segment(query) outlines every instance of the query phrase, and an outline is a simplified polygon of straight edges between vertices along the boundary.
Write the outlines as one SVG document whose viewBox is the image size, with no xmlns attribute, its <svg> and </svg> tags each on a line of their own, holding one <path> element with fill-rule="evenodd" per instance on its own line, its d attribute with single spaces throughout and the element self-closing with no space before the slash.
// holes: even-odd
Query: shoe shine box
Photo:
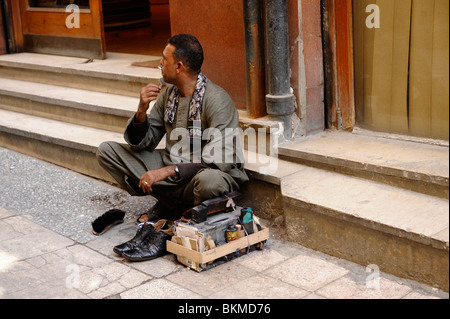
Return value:
<svg viewBox="0 0 450 319">
<path fill-rule="evenodd" d="M 254 233 L 246 236 L 244 231 L 241 232 L 241 237 L 236 240 L 227 243 L 225 234 L 227 229 L 234 226 L 239 223 L 239 217 L 241 213 L 241 207 L 236 207 L 235 211 L 229 212 L 216 213 L 207 217 L 207 220 L 201 223 L 196 223 L 192 221 L 185 223 L 178 221 L 174 229 L 174 235 L 171 241 L 167 241 L 167 251 L 176 255 L 179 262 L 194 270 L 199 272 L 206 269 L 208 265 L 212 263 L 217 259 L 236 252 L 240 250 L 268 239 L 269 235 L 269 230 L 259 226 L 260 232 L 256 224 L 258 220 L 255 215 L 255 220 L 253 224 Z"/>
<path fill-rule="evenodd" d="M 240 215 L 240 209 L 235 209 L 237 210 L 231 212 L 225 213 L 217 213 L 209 216 L 205 222 L 199 223 L 197 224 L 193 222 L 183 223 L 179 223 L 177 227 L 190 227 L 195 228 L 198 232 L 203 234 L 204 238 L 211 237 L 217 247 L 218 246 L 226 243 L 225 231 L 229 228 L 235 226 L 238 222 L 238 218 Z"/>
</svg>

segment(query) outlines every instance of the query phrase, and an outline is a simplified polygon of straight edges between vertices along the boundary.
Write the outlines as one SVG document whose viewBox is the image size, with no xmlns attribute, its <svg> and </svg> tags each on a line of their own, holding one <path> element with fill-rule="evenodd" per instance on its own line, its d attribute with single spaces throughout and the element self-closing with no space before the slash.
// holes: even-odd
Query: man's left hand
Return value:
<svg viewBox="0 0 450 319">
<path fill-rule="evenodd" d="M 146 193 L 151 193 L 152 191 L 152 185 L 156 182 L 158 182 L 166 179 L 171 176 L 175 176 L 177 175 L 175 171 L 175 165 L 170 165 L 172 166 L 161 167 L 163 168 L 148 171 L 142 176 L 139 183 L 139 187 Z"/>
</svg>

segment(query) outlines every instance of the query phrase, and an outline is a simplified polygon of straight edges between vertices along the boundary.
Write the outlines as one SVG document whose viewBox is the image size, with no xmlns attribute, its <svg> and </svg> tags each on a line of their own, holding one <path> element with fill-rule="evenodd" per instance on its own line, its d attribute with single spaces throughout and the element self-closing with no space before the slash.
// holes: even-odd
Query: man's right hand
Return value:
<svg viewBox="0 0 450 319">
<path fill-rule="evenodd" d="M 161 86 L 154 84 L 151 83 L 141 89 L 140 96 L 140 100 L 138 110 L 136 114 L 136 121 L 142 123 L 146 121 L 146 113 L 149 107 L 150 102 L 151 102 L 157 99 L 157 97 L 161 90 Z"/>
</svg>

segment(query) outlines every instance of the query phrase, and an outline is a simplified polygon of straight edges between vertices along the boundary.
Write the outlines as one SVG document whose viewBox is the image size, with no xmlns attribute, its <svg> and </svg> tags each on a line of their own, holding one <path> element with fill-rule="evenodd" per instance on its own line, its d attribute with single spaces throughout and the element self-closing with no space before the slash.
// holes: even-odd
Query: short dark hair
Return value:
<svg viewBox="0 0 450 319">
<path fill-rule="evenodd" d="M 174 46 L 175 50 L 173 54 L 175 59 L 183 62 L 191 71 L 196 73 L 200 72 L 203 63 L 204 57 L 203 53 L 203 49 L 200 43 L 197 38 L 192 35 L 188 34 L 179 34 L 172 37 L 168 40 L 168 43 Z"/>
</svg>

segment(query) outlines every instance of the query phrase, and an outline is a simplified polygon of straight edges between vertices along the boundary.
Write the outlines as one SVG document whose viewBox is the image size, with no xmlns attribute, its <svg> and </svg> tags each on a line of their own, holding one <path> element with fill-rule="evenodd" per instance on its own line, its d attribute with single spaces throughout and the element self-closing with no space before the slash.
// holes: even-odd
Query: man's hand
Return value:
<svg viewBox="0 0 450 319">
<path fill-rule="evenodd" d="M 170 165 L 172 166 L 161 167 L 163 168 L 148 171 L 142 176 L 139 183 L 139 187 L 146 193 L 151 193 L 152 191 L 152 185 L 156 182 L 158 182 L 166 179 L 171 176 L 175 176 L 177 175 L 175 171 L 175 165 Z"/>
<path fill-rule="evenodd" d="M 151 83 L 141 89 L 140 96 L 140 100 L 138 110 L 136 114 L 136 121 L 140 123 L 142 123 L 146 121 L 146 113 L 149 107 L 150 102 L 151 102 L 157 99 L 157 97 L 161 90 L 161 86 L 154 84 Z"/>
</svg>

